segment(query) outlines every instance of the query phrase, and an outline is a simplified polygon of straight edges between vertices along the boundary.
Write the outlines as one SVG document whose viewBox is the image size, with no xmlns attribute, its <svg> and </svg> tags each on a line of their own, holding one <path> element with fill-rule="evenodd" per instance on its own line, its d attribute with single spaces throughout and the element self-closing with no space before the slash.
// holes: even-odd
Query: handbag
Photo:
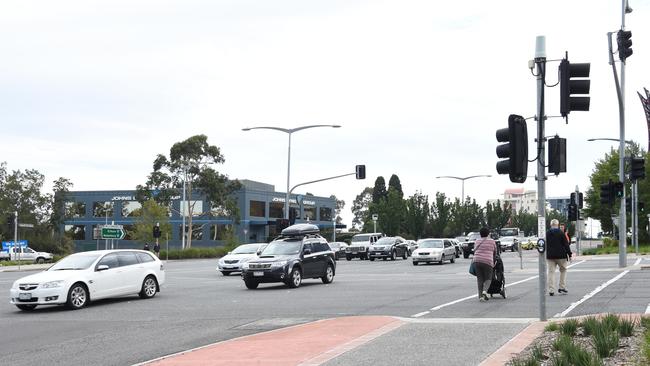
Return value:
<svg viewBox="0 0 650 366">
<path fill-rule="evenodd" d="M 469 270 L 469 274 L 476 276 L 476 266 L 473 258 L 471 264 L 470 262 Z M 479 245 L 483 243 L 482 242 L 476 247 L 474 252 L 481 246 Z"/>
</svg>

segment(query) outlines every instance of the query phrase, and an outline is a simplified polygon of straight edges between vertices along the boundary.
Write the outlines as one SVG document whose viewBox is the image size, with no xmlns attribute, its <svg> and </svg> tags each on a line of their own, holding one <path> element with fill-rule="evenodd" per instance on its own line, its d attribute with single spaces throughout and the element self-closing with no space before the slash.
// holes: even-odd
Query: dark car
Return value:
<svg viewBox="0 0 650 366">
<path fill-rule="evenodd" d="M 335 254 L 335 259 L 337 260 L 346 256 L 346 249 L 348 246 L 348 244 L 343 242 L 329 242 L 329 245 L 332 250 Z"/>
<path fill-rule="evenodd" d="M 293 289 L 299 287 L 304 278 L 320 278 L 324 284 L 331 283 L 334 278 L 336 267 L 335 255 L 324 238 L 320 236 L 318 227 L 311 224 L 297 224 L 284 229 L 281 235 L 266 246 L 257 258 L 242 265 L 242 277 L 247 288 L 254 289 L 261 283 L 267 283 L 282 282 Z"/>
<path fill-rule="evenodd" d="M 409 252 L 408 244 L 402 237 L 382 237 L 370 246 L 369 251 L 369 260 L 373 261 L 377 258 L 381 258 L 385 260 L 389 259 L 394 260 L 398 257 L 402 257 L 403 259 L 407 259 Z"/>
</svg>

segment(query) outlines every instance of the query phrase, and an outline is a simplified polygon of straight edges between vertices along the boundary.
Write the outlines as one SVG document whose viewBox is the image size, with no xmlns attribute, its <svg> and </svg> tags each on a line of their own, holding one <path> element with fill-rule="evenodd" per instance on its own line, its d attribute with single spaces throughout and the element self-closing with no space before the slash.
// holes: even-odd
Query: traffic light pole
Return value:
<svg viewBox="0 0 650 366">
<path fill-rule="evenodd" d="M 632 238 L 633 244 L 635 248 L 635 253 L 638 257 L 639 253 L 638 246 L 638 230 L 639 232 L 638 225 L 638 181 L 634 180 L 632 183 L 632 199 L 631 203 L 632 217 Z"/>
<path fill-rule="evenodd" d="M 576 238 L 576 254 L 579 256 L 581 253 L 581 232 L 580 227 L 581 229 L 580 212 L 580 193 L 578 185 L 576 185 L 575 195 L 576 199 L 575 198 L 576 210 L 575 232 L 574 234 Z"/>
<path fill-rule="evenodd" d="M 538 123 L 537 134 L 537 172 L 538 194 L 538 237 L 545 240 L 546 236 L 545 199 L 545 126 L 544 93 L 546 58 L 545 45 L 545 36 L 537 36 L 536 43 L 535 62 L 537 69 L 537 113 L 536 118 Z M 545 252 L 539 254 L 538 260 L 539 286 L 539 316 L 541 321 L 547 321 L 546 308 L 546 263 Z"/>
<path fill-rule="evenodd" d="M 23 248 L 18 245 L 18 213 L 16 210 L 14 213 L 14 252 L 16 252 L 16 248 L 18 248 L 17 254 L 18 264 L 18 271 L 20 271 L 21 261 L 21 255 L 22 249 Z"/>
</svg>

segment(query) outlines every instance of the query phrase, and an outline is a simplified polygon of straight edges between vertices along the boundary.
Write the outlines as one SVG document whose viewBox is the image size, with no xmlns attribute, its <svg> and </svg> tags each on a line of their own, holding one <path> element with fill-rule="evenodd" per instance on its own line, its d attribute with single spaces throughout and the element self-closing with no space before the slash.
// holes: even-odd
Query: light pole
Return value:
<svg viewBox="0 0 650 366">
<path fill-rule="evenodd" d="M 481 177 L 491 177 L 491 175 L 475 175 L 473 176 L 462 177 L 450 176 L 437 176 L 436 179 L 445 178 L 455 179 L 463 181 L 462 182 L 462 194 L 461 201 L 463 206 L 465 201 L 464 188 L 465 181 L 469 179 Z"/>
<path fill-rule="evenodd" d="M 287 174 L 286 194 L 285 199 L 285 219 L 289 219 L 289 204 L 290 196 L 289 192 L 290 188 L 290 169 L 291 147 L 291 137 L 292 133 L 311 128 L 324 127 L 340 128 L 342 126 L 338 125 L 320 124 L 322 125 L 314 125 L 302 126 L 290 129 L 283 128 L 277 127 L 264 126 L 243 128 L 242 131 L 248 131 L 256 129 L 268 129 L 283 132 L 288 134 L 288 151 Z"/>
</svg>

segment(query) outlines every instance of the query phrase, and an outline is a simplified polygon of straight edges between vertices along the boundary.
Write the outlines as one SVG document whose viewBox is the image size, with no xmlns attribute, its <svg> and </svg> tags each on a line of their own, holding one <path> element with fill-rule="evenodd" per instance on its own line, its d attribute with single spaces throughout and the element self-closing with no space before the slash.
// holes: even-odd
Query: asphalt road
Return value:
<svg viewBox="0 0 650 366">
<path fill-rule="evenodd" d="M 447 319 L 445 328 L 456 339 L 463 339 L 463 333 L 479 339 L 493 338 L 485 353 L 505 342 L 508 332 L 494 339 L 494 326 L 472 327 L 461 324 L 494 323 L 522 320 L 539 318 L 538 262 L 536 252 L 527 250 L 524 254 L 522 271 L 517 253 L 504 253 L 508 299 L 495 298 L 486 303 L 477 302 L 475 279 L 466 273 L 470 261 L 461 257 L 455 264 L 413 266 L 410 260 L 384 261 L 339 261 L 335 281 L 327 286 L 319 280 L 306 280 L 299 289 L 291 289 L 275 284 L 263 284 L 256 290 L 247 290 L 239 276 L 224 277 L 215 271 L 216 260 L 171 261 L 166 264 L 167 283 L 155 298 L 143 301 L 136 296 L 97 302 L 80 311 L 70 311 L 60 307 L 40 307 L 32 312 L 22 312 L 8 303 L 9 288 L 14 280 L 29 273 L 0 272 L 0 292 L 6 294 L 8 300 L 0 308 L 0 364 L 23 365 L 45 364 L 56 365 L 82 364 L 127 365 L 227 339 L 318 319 L 351 315 L 390 315 L 411 319 L 415 325 L 395 333 L 397 337 L 431 334 L 438 321 Z M 618 269 L 618 256 L 594 257 L 574 261 L 568 276 L 569 295 L 546 297 L 548 318 L 605 312 L 645 312 L 650 302 L 650 294 L 647 290 L 650 271 L 638 269 L 641 264 L 650 265 L 650 260 L 629 255 L 629 273 Z M 331 365 L 361 363 L 363 353 L 375 347 L 384 352 L 389 352 L 380 339 L 360 350 L 331 361 Z M 396 361 L 413 356 L 408 349 L 390 350 Z M 520 322 L 508 328 L 515 334 L 524 325 Z M 612 282 L 598 292 L 593 292 L 608 281 Z M 460 352 L 466 351 L 462 342 L 457 342 Z"/>
</svg>

